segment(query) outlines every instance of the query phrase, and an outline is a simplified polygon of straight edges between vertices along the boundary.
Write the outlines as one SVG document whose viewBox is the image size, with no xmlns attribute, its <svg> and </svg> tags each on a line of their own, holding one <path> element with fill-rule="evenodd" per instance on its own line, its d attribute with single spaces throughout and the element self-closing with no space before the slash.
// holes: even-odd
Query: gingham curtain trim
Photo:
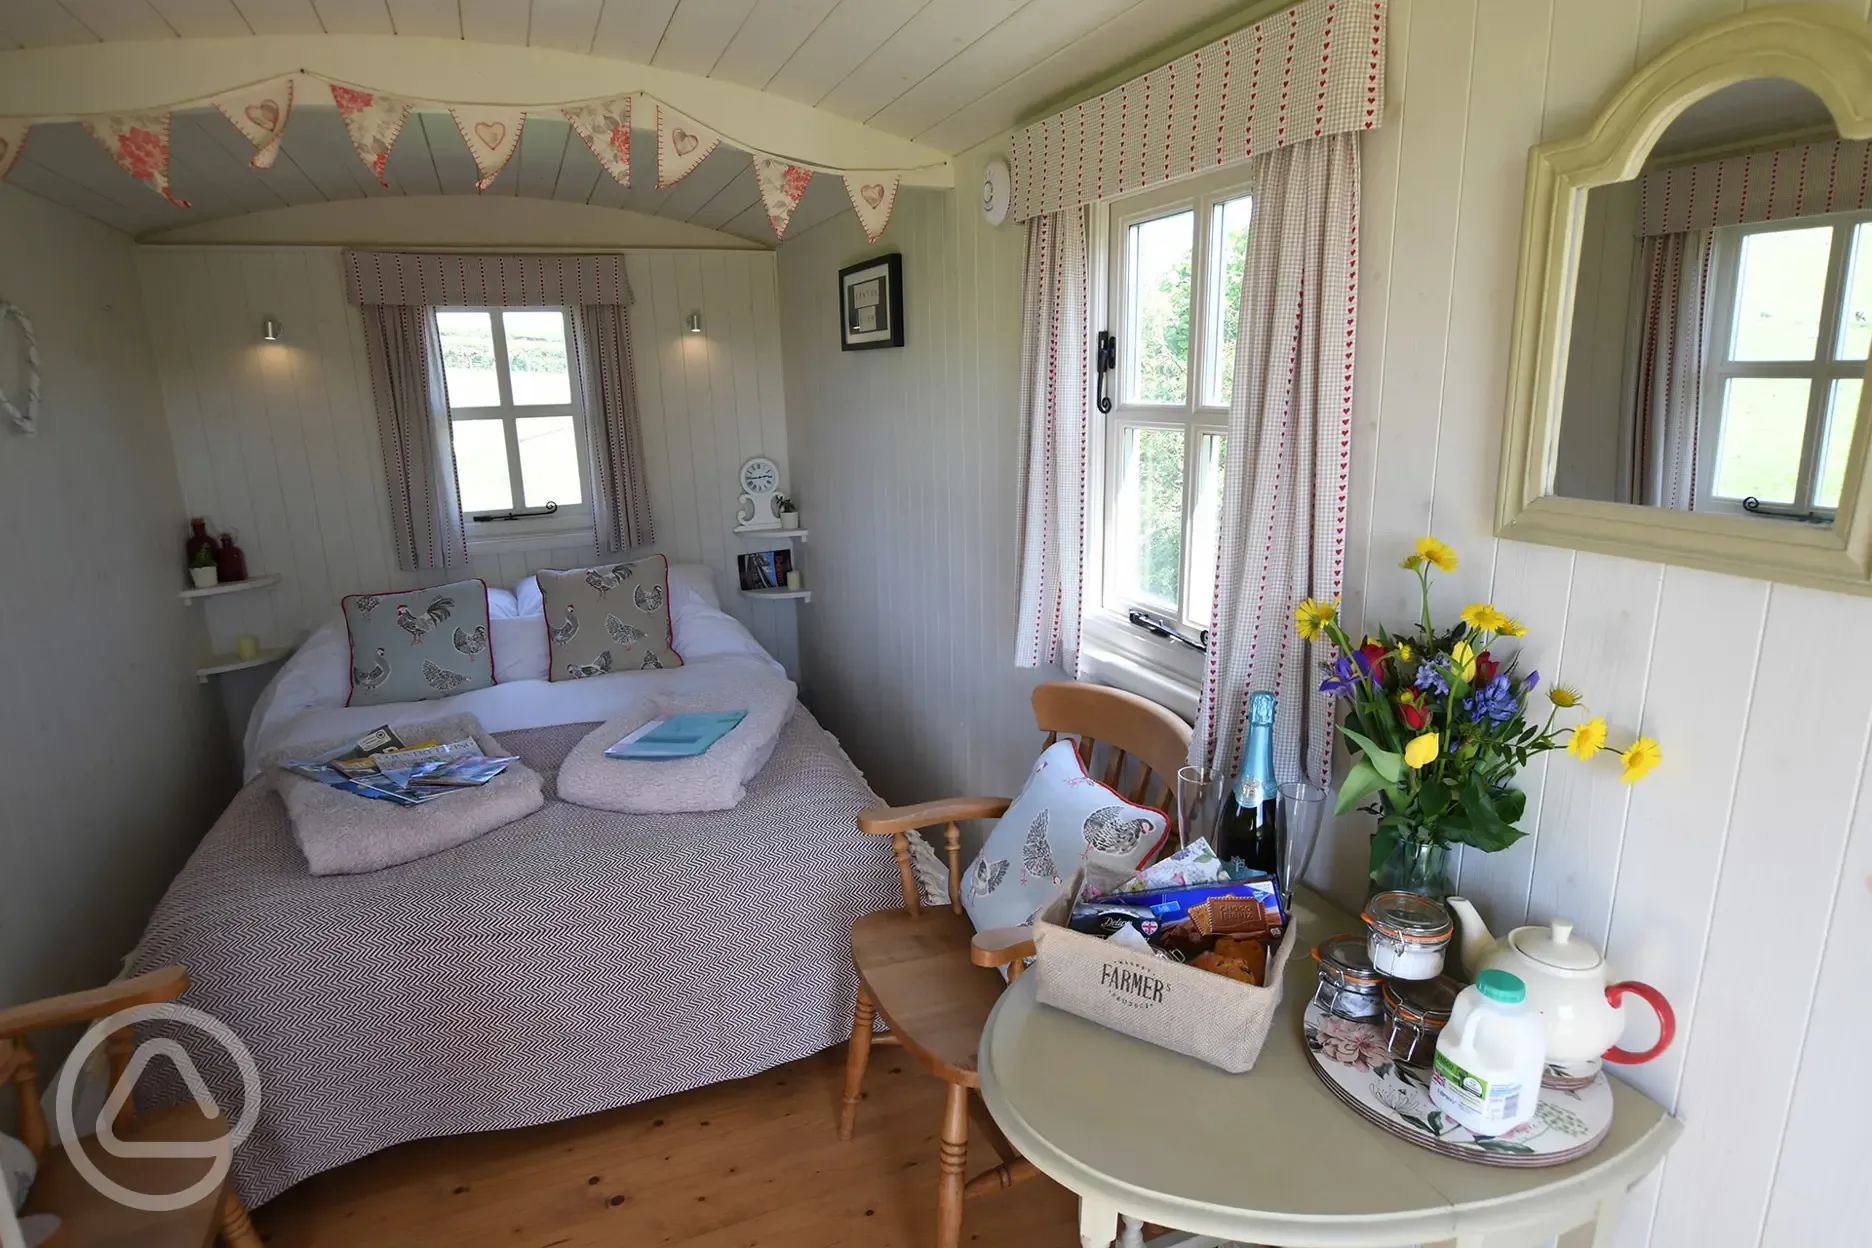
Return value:
<svg viewBox="0 0 1872 1248">
<path fill-rule="evenodd" d="M 1662 235 L 1865 208 L 1872 189 L 1872 143 L 1861 140 L 1830 140 L 1647 172 L 1639 178 L 1640 205 L 1635 232 L 1640 236 Z"/>
<path fill-rule="evenodd" d="M 354 303 L 423 306 L 546 306 L 613 305 L 627 307 L 634 301 L 622 255 L 488 255 L 370 252 L 348 252 L 346 265 L 349 294 Z"/>
</svg>

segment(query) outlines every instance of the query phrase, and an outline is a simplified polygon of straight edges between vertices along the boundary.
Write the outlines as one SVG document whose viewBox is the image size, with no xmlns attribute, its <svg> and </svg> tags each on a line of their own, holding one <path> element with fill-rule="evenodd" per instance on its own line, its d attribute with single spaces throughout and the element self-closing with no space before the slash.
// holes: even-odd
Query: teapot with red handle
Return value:
<svg viewBox="0 0 1872 1248">
<path fill-rule="evenodd" d="M 1541 1014 L 1547 1033 L 1547 1075 L 1544 1081 L 1552 1086 L 1578 1086 L 1590 1081 L 1599 1071 L 1601 1060 L 1628 1065 L 1648 1061 L 1660 1055 L 1674 1038 L 1675 1016 L 1668 1002 L 1654 987 L 1634 981 L 1611 983 L 1607 965 L 1601 953 L 1589 943 L 1573 936 L 1573 923 L 1564 919 L 1516 928 L 1501 939 L 1494 938 L 1473 905 L 1461 896 L 1450 896 L 1446 903 L 1458 922 L 1463 963 L 1471 978 L 1484 969 L 1499 969 L 1515 975 L 1526 985 L 1527 999 Z M 1617 1047 L 1624 1021 L 1617 1007 L 1627 994 L 1638 996 L 1653 1008 L 1659 1019 L 1659 1039 L 1648 1049 L 1636 1052 Z"/>
</svg>

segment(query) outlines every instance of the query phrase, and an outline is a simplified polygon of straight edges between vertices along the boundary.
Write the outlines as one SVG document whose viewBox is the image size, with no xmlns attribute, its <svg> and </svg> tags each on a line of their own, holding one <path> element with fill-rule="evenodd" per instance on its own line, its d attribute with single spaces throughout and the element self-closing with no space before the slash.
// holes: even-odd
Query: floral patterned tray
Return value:
<svg viewBox="0 0 1872 1248">
<path fill-rule="evenodd" d="M 1316 1004 L 1308 1004 L 1303 1023 L 1311 1067 L 1331 1091 L 1356 1112 L 1388 1132 L 1440 1155 L 1491 1165 L 1525 1167 L 1553 1166 L 1576 1160 L 1595 1149 L 1611 1127 L 1613 1096 L 1602 1072 L 1583 1088 L 1563 1089 L 1543 1087 L 1534 1120 L 1499 1137 L 1477 1136 L 1444 1116 L 1429 1098 L 1429 1072 L 1394 1060 L 1377 1026 L 1334 1017 Z"/>
</svg>

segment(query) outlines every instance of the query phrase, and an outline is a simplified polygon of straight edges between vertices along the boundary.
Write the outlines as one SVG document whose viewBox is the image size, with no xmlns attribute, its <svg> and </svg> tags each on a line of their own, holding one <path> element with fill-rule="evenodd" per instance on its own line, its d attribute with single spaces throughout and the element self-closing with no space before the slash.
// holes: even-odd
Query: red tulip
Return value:
<svg viewBox="0 0 1872 1248">
<path fill-rule="evenodd" d="M 1382 680 L 1385 674 L 1382 665 L 1390 653 L 1388 648 L 1374 641 L 1369 640 L 1358 649 L 1366 658 L 1374 674 L 1375 679 Z"/>
<path fill-rule="evenodd" d="M 1421 691 L 1411 688 L 1399 695 L 1398 704 L 1399 713 L 1408 727 L 1413 731 L 1421 730 L 1429 721 L 1431 715 L 1424 705 L 1424 696 Z"/>
<path fill-rule="evenodd" d="M 1477 657 L 1476 687 L 1480 687 L 1487 684 L 1494 679 L 1499 670 L 1500 664 L 1492 659 L 1488 651 L 1483 651 Z"/>
</svg>

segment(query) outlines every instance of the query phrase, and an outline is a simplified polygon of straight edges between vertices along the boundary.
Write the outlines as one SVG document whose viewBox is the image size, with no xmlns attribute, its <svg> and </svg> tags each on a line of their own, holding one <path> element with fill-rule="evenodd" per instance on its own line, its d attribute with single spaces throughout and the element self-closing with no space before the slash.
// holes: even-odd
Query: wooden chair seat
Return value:
<svg viewBox="0 0 1872 1248">
<path fill-rule="evenodd" d="M 853 933 L 854 960 L 863 986 L 901 1045 L 940 1078 L 978 1089 L 977 1053 L 985 1022 L 1005 983 L 998 972 L 971 964 L 969 952 L 973 928 L 967 916 L 933 909 L 918 917 L 901 910 L 875 913 L 857 920 Z"/>
<path fill-rule="evenodd" d="M 51 1248 L 202 1248 L 213 1244 L 222 1227 L 222 1194 L 219 1186 L 191 1206 L 171 1212 L 146 1212 L 125 1207 L 95 1189 L 75 1167 L 61 1146 L 45 1150 L 25 1213 L 55 1213 L 62 1221 Z M 156 1194 L 183 1191 L 206 1174 L 211 1160 L 199 1157 L 165 1158 L 116 1157 L 90 1140 L 86 1151 L 101 1173 L 131 1191 Z M 123 1140 L 208 1142 L 225 1136 L 226 1118 L 206 1118 L 193 1102 L 137 1118 L 118 1132 Z"/>
</svg>

